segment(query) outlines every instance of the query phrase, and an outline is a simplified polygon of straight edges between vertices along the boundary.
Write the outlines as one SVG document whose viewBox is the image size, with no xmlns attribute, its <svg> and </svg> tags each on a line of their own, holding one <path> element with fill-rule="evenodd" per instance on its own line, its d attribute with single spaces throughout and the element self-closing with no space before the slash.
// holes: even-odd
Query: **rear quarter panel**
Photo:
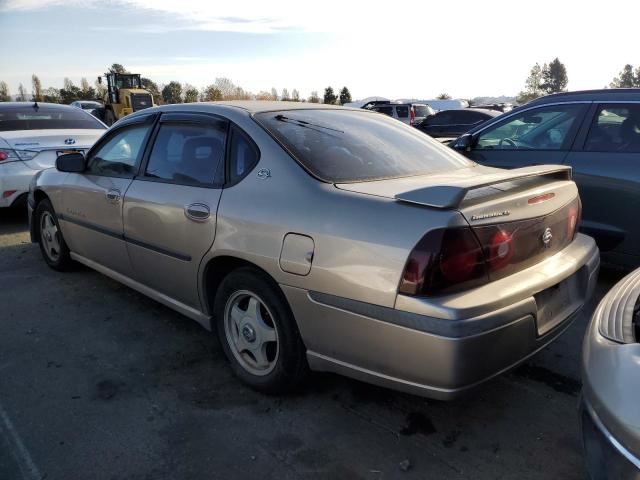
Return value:
<svg viewBox="0 0 640 480">
<path fill-rule="evenodd" d="M 248 117 L 241 122 L 233 119 L 251 135 L 260 148 L 261 158 L 255 169 L 240 183 L 223 191 L 218 212 L 218 224 L 213 248 L 205 258 L 204 265 L 212 258 L 223 255 L 235 256 L 251 262 L 266 270 L 279 284 L 341 296 L 383 306 L 393 307 L 401 274 L 410 251 L 425 233 L 432 228 L 467 224 L 458 212 L 433 209 L 405 204 L 387 198 L 339 190 L 332 184 L 323 183 L 313 178 L 300 166 L 258 125 Z M 315 248 L 311 271 L 305 276 L 285 272 L 280 268 L 279 258 L 286 233 L 299 233 L 313 238 Z M 259 179 L 256 172 L 265 168 L 270 169 L 271 176 L 266 179 Z"/>
</svg>

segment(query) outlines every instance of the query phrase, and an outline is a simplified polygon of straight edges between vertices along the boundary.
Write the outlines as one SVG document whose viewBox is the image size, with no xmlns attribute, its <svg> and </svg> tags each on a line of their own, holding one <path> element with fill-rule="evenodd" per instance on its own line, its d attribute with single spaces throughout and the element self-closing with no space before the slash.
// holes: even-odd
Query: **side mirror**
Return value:
<svg viewBox="0 0 640 480">
<path fill-rule="evenodd" d="M 56 162 L 56 169 L 62 172 L 75 173 L 80 173 L 86 170 L 86 159 L 82 153 L 69 153 L 67 154 L 63 154 L 57 157 Z"/>
<path fill-rule="evenodd" d="M 461 152 L 469 152 L 472 146 L 473 136 L 467 133 L 461 136 L 449 145 L 454 149 Z"/>
</svg>

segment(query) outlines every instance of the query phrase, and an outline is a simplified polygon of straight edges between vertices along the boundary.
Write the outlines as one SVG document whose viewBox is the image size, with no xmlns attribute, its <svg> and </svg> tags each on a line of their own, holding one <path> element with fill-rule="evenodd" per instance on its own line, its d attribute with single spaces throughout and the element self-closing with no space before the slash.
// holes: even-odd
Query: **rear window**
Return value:
<svg viewBox="0 0 640 480">
<path fill-rule="evenodd" d="M 339 183 L 366 181 L 420 175 L 466 167 L 473 164 L 460 155 L 436 142 L 416 129 L 382 115 L 377 115 L 362 111 L 323 110 L 319 109 L 260 113 L 254 116 L 311 174 L 325 181 Z"/>
<path fill-rule="evenodd" d="M 36 130 L 49 129 L 105 129 L 106 127 L 92 116 L 84 112 L 80 109 L 72 108 L 40 107 L 35 109 L 30 103 L 28 106 L 20 107 L 12 107 L 4 108 L 0 107 L 0 131 Z"/>
</svg>

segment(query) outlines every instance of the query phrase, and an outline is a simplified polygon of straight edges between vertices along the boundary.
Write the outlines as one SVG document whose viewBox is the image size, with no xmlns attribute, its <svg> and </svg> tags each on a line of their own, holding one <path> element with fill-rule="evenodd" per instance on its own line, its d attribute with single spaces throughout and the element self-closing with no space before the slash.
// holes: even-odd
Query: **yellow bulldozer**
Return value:
<svg viewBox="0 0 640 480">
<path fill-rule="evenodd" d="M 130 113 L 154 106 L 152 94 L 142 87 L 141 78 L 140 74 L 122 73 L 105 73 L 107 88 L 103 99 L 104 103 L 104 108 L 103 121 L 109 126 Z M 102 77 L 98 77 L 98 82 L 102 85 Z"/>
</svg>

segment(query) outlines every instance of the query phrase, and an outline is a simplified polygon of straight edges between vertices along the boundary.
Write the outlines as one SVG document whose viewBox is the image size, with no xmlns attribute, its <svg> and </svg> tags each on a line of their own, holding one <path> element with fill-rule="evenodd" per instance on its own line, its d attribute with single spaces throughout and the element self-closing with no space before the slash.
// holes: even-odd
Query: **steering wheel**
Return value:
<svg viewBox="0 0 640 480">
<path fill-rule="evenodd" d="M 504 145 L 502 144 L 507 144 L 512 147 L 517 148 L 517 145 L 515 141 L 510 138 L 504 138 L 499 141 L 499 145 L 497 146 L 501 147 Z"/>
</svg>

